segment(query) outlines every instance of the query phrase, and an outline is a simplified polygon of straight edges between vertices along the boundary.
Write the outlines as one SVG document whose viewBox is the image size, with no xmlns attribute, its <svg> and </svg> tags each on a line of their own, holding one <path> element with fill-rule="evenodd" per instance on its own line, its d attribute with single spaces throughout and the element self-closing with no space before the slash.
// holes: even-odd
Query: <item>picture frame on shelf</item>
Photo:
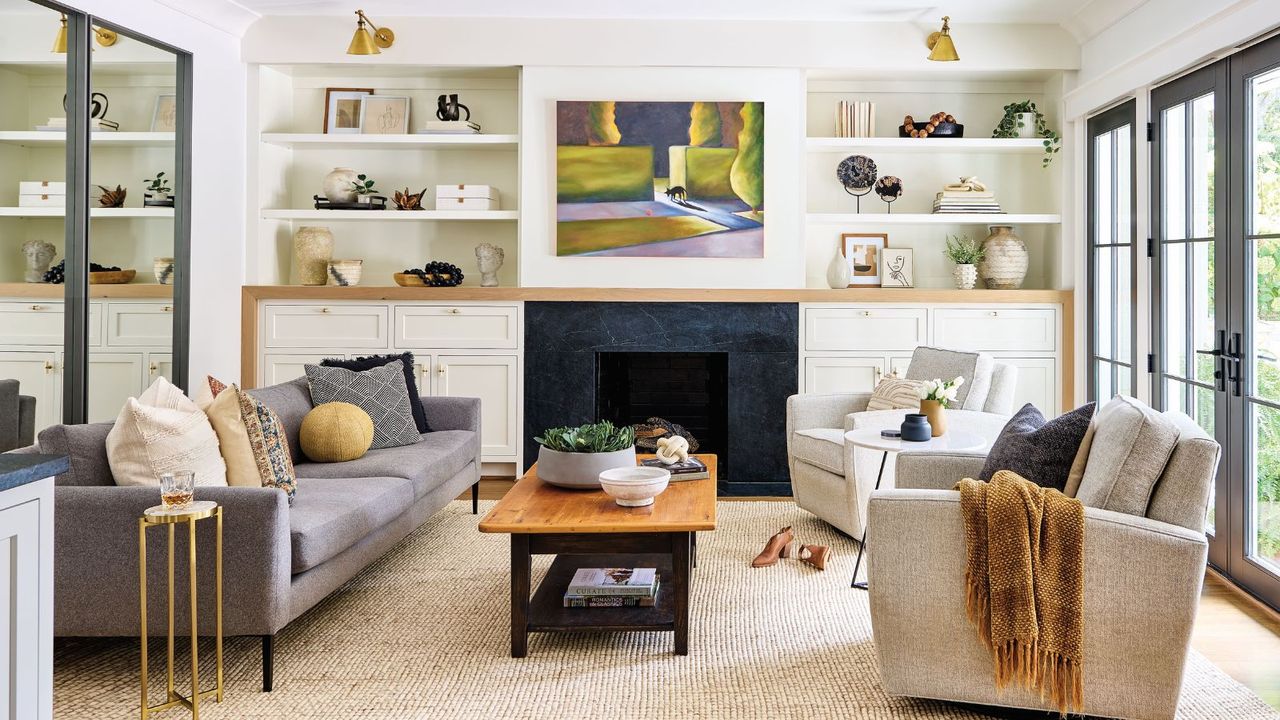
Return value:
<svg viewBox="0 0 1280 720">
<path fill-rule="evenodd" d="M 890 249 L 886 248 L 882 253 L 881 274 L 881 287 L 888 288 L 914 288 L 913 250 L 909 248 L 900 248 Z"/>
<path fill-rule="evenodd" d="M 409 133 L 410 109 L 410 98 L 406 96 L 386 96 L 368 95 L 361 99 L 360 132 L 366 134 L 396 135 Z"/>
<path fill-rule="evenodd" d="M 361 132 L 361 105 L 364 98 L 375 93 L 373 88 L 325 88 L 323 130 L 324 134 L 357 134 Z"/>
<path fill-rule="evenodd" d="M 882 279 L 882 258 L 888 245 L 888 235 L 884 233 L 841 233 L 841 251 L 850 267 L 849 287 L 880 287 Z"/>
<path fill-rule="evenodd" d="M 176 132 L 177 126 L 177 94 L 161 94 L 156 97 L 152 120 L 150 128 L 152 132 Z"/>
</svg>

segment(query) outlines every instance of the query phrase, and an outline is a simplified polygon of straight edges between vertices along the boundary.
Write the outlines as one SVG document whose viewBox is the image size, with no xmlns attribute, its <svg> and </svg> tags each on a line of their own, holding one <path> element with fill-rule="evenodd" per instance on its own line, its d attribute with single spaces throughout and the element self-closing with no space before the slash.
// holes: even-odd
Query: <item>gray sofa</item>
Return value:
<svg viewBox="0 0 1280 720">
<path fill-rule="evenodd" d="M 268 692 L 272 685 L 272 643 L 274 635 L 416 529 L 422 522 L 471 486 L 474 512 L 480 470 L 480 401 L 474 398 L 426 397 L 423 401 L 431 431 L 415 445 L 371 451 L 356 461 L 330 464 L 309 463 L 301 453 L 298 436 L 301 421 L 312 406 L 305 378 L 251 392 L 281 417 L 299 479 L 294 505 L 277 489 L 249 487 L 198 487 L 197 499 L 217 500 L 224 508 L 224 636 L 255 635 L 263 638 L 263 688 Z M 71 470 L 55 479 L 55 635 L 60 636 L 130 636 L 139 631 L 138 519 L 144 509 L 158 503 L 158 489 L 146 487 L 115 486 L 104 448 L 111 423 L 54 426 L 39 433 L 38 451 L 70 456 Z M 166 628 L 165 532 L 154 528 L 148 532 L 148 627 Z M 199 624 L 201 634 L 214 634 L 214 524 L 198 523 Z M 176 533 L 177 587 L 186 587 L 186 533 Z M 179 618 L 188 617 L 187 593 L 177 592 L 175 610 Z"/>
<path fill-rule="evenodd" d="M 19 380 L 3 379 L 0 383 L 0 453 L 30 445 L 34 442 L 34 432 L 36 401 L 34 397 L 20 394 Z"/>
</svg>

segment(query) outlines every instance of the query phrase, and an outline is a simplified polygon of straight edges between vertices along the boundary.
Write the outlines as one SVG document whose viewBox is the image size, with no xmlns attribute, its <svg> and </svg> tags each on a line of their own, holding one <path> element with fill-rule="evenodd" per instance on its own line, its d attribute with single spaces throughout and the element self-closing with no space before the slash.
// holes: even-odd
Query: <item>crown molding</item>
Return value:
<svg viewBox="0 0 1280 720">
<path fill-rule="evenodd" d="M 1144 4 L 1147 0 L 1089 0 L 1069 19 L 1062 23 L 1062 27 L 1072 34 L 1076 41 L 1082 45 L 1133 12 Z"/>
<path fill-rule="evenodd" d="M 234 0 L 153 0 L 175 11 L 181 13 L 237 38 L 242 37 L 250 25 L 260 19 L 260 14 L 245 7 Z"/>
</svg>

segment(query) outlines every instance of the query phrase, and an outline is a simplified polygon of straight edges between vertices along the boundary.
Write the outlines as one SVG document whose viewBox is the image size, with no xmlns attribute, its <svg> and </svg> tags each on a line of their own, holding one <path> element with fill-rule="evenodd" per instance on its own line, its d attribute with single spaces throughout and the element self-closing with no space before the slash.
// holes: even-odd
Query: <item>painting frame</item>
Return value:
<svg viewBox="0 0 1280 720">
<path fill-rule="evenodd" d="M 889 247 L 888 233 L 841 233 L 840 251 L 850 268 L 850 279 L 847 287 L 880 287 L 882 279 L 881 259 L 884 250 Z M 859 265 L 854 265 L 858 247 L 875 248 L 874 259 Z"/>
<path fill-rule="evenodd" d="M 162 93 L 156 97 L 151 124 L 150 132 L 177 132 L 177 94 Z"/>
<path fill-rule="evenodd" d="M 322 128 L 324 134 L 359 134 L 361 130 L 360 126 L 361 116 L 360 105 L 364 97 L 375 94 L 374 88 L 330 88 L 325 88 L 324 109 Z M 337 104 L 342 101 L 355 101 L 353 126 L 339 126 L 342 114 Z"/>
<path fill-rule="evenodd" d="M 360 133 L 375 135 L 404 135 L 410 133 L 410 115 L 411 97 L 402 95 L 370 95 L 361 98 L 360 119 Z M 379 122 L 371 122 L 371 114 L 378 116 Z"/>
<path fill-rule="evenodd" d="M 881 288 L 914 288 L 914 260 L 912 248 L 895 248 L 891 249 L 886 247 L 882 253 L 881 262 Z"/>
</svg>

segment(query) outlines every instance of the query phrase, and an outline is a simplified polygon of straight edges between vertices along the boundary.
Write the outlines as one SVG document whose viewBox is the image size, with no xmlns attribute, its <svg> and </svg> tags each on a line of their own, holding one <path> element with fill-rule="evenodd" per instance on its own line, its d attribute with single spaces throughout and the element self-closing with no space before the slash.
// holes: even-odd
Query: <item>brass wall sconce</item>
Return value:
<svg viewBox="0 0 1280 720">
<path fill-rule="evenodd" d="M 380 48 L 390 48 L 394 42 L 395 36 L 393 31 L 386 27 L 377 28 L 361 9 L 354 12 L 358 17 L 358 27 L 347 50 L 347 54 L 354 55 L 367 55 L 380 54 Z M 373 30 L 372 36 L 365 26 L 366 22 Z"/>
<path fill-rule="evenodd" d="M 928 61 L 958 61 L 959 57 L 949 33 L 949 16 L 944 16 L 941 30 L 931 33 L 928 37 L 926 43 L 930 51 Z"/>
<path fill-rule="evenodd" d="M 60 27 L 55 38 L 55 42 L 52 49 L 52 53 L 65 54 L 67 51 L 67 38 L 68 34 L 67 23 L 67 16 L 62 13 Z M 114 45 L 118 40 L 118 34 L 114 31 L 103 28 L 94 27 L 93 30 L 95 34 L 98 44 L 104 47 L 108 47 Z"/>
</svg>

